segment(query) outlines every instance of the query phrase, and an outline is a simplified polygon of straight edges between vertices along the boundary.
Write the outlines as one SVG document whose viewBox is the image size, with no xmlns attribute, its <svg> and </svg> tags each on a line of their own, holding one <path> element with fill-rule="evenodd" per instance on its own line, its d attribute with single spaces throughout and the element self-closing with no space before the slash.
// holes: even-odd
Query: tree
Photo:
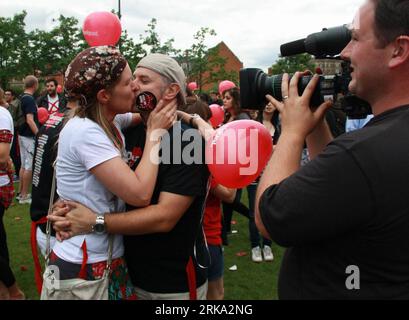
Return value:
<svg viewBox="0 0 409 320">
<path fill-rule="evenodd" d="M 219 56 L 219 49 L 217 46 L 213 48 L 208 49 L 205 43 L 207 36 L 216 36 L 216 32 L 212 29 L 203 26 L 199 31 L 194 34 L 194 40 L 197 40 L 191 47 L 191 48 L 185 51 L 184 55 L 179 57 L 180 60 L 187 74 L 188 78 L 193 79 L 197 82 L 200 93 L 204 85 L 217 82 L 222 79 L 230 79 L 233 81 L 237 81 L 237 75 L 233 72 L 227 72 L 224 67 L 226 63 L 226 59 Z"/>
<path fill-rule="evenodd" d="M 78 26 L 78 20 L 72 17 L 61 16 L 57 20 L 59 24 L 49 32 L 37 29 L 29 33 L 29 49 L 25 58 L 30 62 L 34 71 L 38 70 L 45 75 L 60 72 L 64 72 L 67 66 L 75 57 L 80 51 L 87 47 L 87 45 Z"/>
<path fill-rule="evenodd" d="M 57 41 L 54 40 L 51 33 L 41 30 L 36 29 L 28 34 L 28 49 L 24 55 L 24 63 L 29 64 L 31 70 L 27 73 L 32 74 L 37 74 L 38 72 L 47 74 L 51 72 L 51 68 L 55 60 L 52 48 L 57 45 Z"/>
<path fill-rule="evenodd" d="M 138 62 L 147 54 L 146 50 L 144 50 L 141 43 L 136 43 L 133 39 L 129 37 L 128 33 L 125 29 L 122 33 L 120 42 L 121 44 L 121 51 L 124 56 L 127 60 L 130 67 L 132 71 L 134 71 Z"/>
<path fill-rule="evenodd" d="M 272 70 L 273 74 L 292 73 L 299 71 L 303 71 L 308 70 L 315 71 L 315 65 L 313 61 L 313 57 L 308 54 L 301 54 L 297 55 L 278 59 L 275 64 L 272 65 Z"/>
<path fill-rule="evenodd" d="M 2 87 L 5 87 L 11 79 L 25 76 L 29 69 L 29 65 L 25 62 L 24 57 L 28 47 L 28 39 L 25 30 L 25 23 L 24 21 L 27 14 L 24 10 L 22 13 L 16 14 L 11 18 L 0 17 L 0 80 Z"/>
<path fill-rule="evenodd" d="M 54 50 L 54 54 L 57 59 L 53 67 L 53 71 L 64 71 L 70 62 L 74 59 L 76 55 L 88 46 L 83 36 L 82 30 L 78 26 L 78 20 L 73 17 L 67 17 L 60 15 L 58 19 L 58 26 L 54 28 L 51 32 L 53 39 L 55 39 L 57 43 L 57 47 Z"/>
<path fill-rule="evenodd" d="M 10 18 L 0 17 L 0 80 L 3 87 L 12 79 L 25 76 L 29 74 L 41 75 L 45 76 L 53 73 L 64 72 L 67 66 L 77 54 L 87 46 L 77 19 L 60 15 L 57 20 L 58 24 L 50 31 L 36 29 L 26 34 L 25 23 L 26 12 L 25 11 Z M 218 47 L 208 49 L 205 43 L 207 37 L 217 35 L 213 29 L 201 28 L 194 36 L 195 43 L 181 57 L 181 50 L 174 48 L 174 39 L 172 38 L 162 43 L 156 30 L 157 20 L 152 18 L 144 35 L 140 35 L 140 43 L 136 42 L 131 38 L 126 30 L 123 31 L 120 42 L 121 51 L 127 59 L 133 71 L 140 59 L 150 53 L 161 53 L 176 57 L 183 65 L 188 77 L 193 78 L 198 82 L 200 90 L 205 84 L 215 83 L 222 79 L 237 81 L 237 75 L 233 72 L 226 72 L 224 67 L 227 60 L 219 56 Z"/>
<path fill-rule="evenodd" d="M 145 35 L 140 35 L 140 39 L 143 46 L 147 47 L 146 53 L 160 53 L 168 55 L 173 56 L 180 54 L 180 50 L 173 47 L 174 42 L 174 38 L 169 39 L 162 44 L 158 34 L 156 30 L 157 20 L 153 17 L 148 25 L 148 29 L 144 31 Z"/>
</svg>

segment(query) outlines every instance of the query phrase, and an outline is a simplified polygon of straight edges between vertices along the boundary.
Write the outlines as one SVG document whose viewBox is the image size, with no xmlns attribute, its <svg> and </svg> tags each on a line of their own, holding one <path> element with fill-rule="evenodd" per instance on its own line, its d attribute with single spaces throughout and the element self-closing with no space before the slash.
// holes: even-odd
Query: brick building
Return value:
<svg viewBox="0 0 409 320">
<path fill-rule="evenodd" d="M 224 68 L 226 72 L 233 72 L 237 75 L 237 79 L 239 79 L 239 71 L 243 68 L 243 64 L 240 60 L 225 43 L 225 42 L 221 41 L 215 48 L 219 49 L 218 50 L 218 56 L 219 56 L 227 60 L 226 61 Z M 217 90 L 218 86 L 218 83 L 224 80 L 233 80 L 231 79 L 219 79 L 218 82 L 206 84 L 202 87 L 202 91 L 208 92 L 212 90 Z M 189 66 L 185 63 L 182 62 L 182 66 L 187 74 L 189 74 Z M 207 78 L 209 74 L 209 71 L 203 73 L 203 78 Z M 197 79 L 189 78 L 187 82 L 193 81 L 197 81 Z M 216 69 L 212 71 L 217 71 Z"/>
<path fill-rule="evenodd" d="M 316 66 L 317 67 L 318 67 L 322 70 L 324 75 L 331 75 L 340 74 L 342 71 L 341 63 L 342 61 L 341 60 L 327 59 L 315 59 L 314 62 Z"/>
</svg>

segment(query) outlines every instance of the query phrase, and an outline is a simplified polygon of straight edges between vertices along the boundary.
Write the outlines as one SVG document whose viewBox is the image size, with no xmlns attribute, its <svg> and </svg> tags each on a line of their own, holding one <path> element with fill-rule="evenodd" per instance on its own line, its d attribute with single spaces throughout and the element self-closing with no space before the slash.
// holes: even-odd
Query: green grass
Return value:
<svg viewBox="0 0 409 320">
<path fill-rule="evenodd" d="M 30 235 L 31 221 L 29 213 L 29 205 L 21 205 L 15 204 L 7 210 L 4 219 L 7 236 L 9 252 L 11 261 L 11 266 L 18 284 L 25 294 L 27 299 L 39 299 L 34 279 L 34 267 L 31 250 L 30 241 Z"/>
<path fill-rule="evenodd" d="M 229 235 L 229 246 L 224 247 L 225 259 L 225 271 L 224 275 L 225 291 L 225 300 L 266 300 L 277 299 L 277 285 L 278 275 L 283 249 L 273 244 L 274 262 L 265 262 L 258 264 L 251 261 L 250 245 L 248 231 L 248 219 L 234 212 L 233 219 L 238 223 L 231 228 L 239 233 Z M 11 265 L 18 283 L 28 299 L 39 299 L 34 280 L 34 266 L 32 258 L 30 243 L 30 230 L 31 222 L 29 214 L 29 206 L 15 204 L 8 209 L 5 215 L 5 223 L 11 260 Z M 243 193 L 242 201 L 247 204 L 247 192 Z M 239 257 L 236 254 L 243 251 L 247 252 L 247 256 Z M 238 271 L 228 271 L 232 265 L 237 265 Z"/>
</svg>

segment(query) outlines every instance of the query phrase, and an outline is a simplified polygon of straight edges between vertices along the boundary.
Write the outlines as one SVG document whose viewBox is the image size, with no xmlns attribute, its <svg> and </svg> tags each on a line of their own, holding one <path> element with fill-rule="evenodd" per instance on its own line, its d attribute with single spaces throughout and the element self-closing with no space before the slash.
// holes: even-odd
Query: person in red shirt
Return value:
<svg viewBox="0 0 409 320">
<path fill-rule="evenodd" d="M 223 276 L 224 264 L 222 243 L 222 239 L 221 235 L 222 231 L 222 221 L 221 202 L 230 203 L 234 201 L 236 194 L 236 189 L 229 189 L 219 184 L 213 179 L 211 181 L 211 188 L 206 203 L 203 226 L 211 260 L 208 270 L 208 285 L 207 300 L 223 300 L 224 296 L 224 289 Z"/>
<path fill-rule="evenodd" d="M 236 195 L 236 189 L 229 189 L 219 184 L 212 178 L 210 178 L 210 190 L 206 202 L 203 223 L 203 227 L 209 251 L 210 259 L 210 264 L 207 270 L 208 285 L 207 300 L 223 300 L 224 296 L 224 289 L 223 276 L 224 264 L 222 242 L 222 218 L 221 203 L 222 201 L 229 204 L 234 202 Z M 185 106 L 186 113 L 179 112 L 187 123 L 191 121 L 185 119 L 189 118 L 188 114 L 195 114 L 199 115 L 201 119 L 210 125 L 202 126 L 204 130 L 212 131 L 209 120 L 212 114 L 207 104 L 199 99 L 195 100 Z"/>
</svg>

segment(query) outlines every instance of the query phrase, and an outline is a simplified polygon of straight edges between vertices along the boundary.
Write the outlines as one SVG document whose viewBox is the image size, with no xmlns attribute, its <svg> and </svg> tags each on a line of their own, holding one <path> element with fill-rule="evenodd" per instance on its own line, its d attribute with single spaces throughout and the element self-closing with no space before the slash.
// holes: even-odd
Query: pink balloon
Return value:
<svg viewBox="0 0 409 320">
<path fill-rule="evenodd" d="M 224 91 L 231 89 L 236 87 L 236 86 L 233 82 L 228 80 L 223 80 L 219 85 L 219 91 L 220 95 L 222 95 Z"/>
<path fill-rule="evenodd" d="M 192 91 L 197 90 L 198 88 L 198 86 L 196 82 L 191 82 L 188 84 L 188 88 Z"/>
<path fill-rule="evenodd" d="M 88 15 L 85 20 L 83 26 L 83 32 L 85 39 L 90 46 L 97 46 L 108 45 L 115 46 L 118 42 L 120 38 L 122 30 L 120 21 L 118 17 L 114 14 L 110 12 L 95 12 Z"/>
<path fill-rule="evenodd" d="M 267 129 L 261 123 L 251 120 L 239 120 L 227 124 L 216 130 L 212 137 L 206 144 L 206 162 L 211 173 L 217 182 L 224 186 L 231 188 L 242 188 L 252 183 L 261 174 L 268 162 L 271 156 L 273 148 L 271 136 Z"/>
<path fill-rule="evenodd" d="M 213 104 L 209 106 L 210 110 L 211 110 L 212 116 L 209 120 L 213 127 L 214 128 L 220 127 L 218 126 L 223 123 L 225 115 L 223 107 L 217 104 Z"/>
<path fill-rule="evenodd" d="M 59 92 L 59 94 L 62 93 L 63 90 L 61 85 L 58 85 L 56 90 L 58 94 Z"/>
<path fill-rule="evenodd" d="M 39 107 L 37 112 L 38 114 L 38 119 L 40 124 L 42 125 L 47 121 L 49 117 L 49 113 L 47 109 L 43 107 Z"/>
</svg>

